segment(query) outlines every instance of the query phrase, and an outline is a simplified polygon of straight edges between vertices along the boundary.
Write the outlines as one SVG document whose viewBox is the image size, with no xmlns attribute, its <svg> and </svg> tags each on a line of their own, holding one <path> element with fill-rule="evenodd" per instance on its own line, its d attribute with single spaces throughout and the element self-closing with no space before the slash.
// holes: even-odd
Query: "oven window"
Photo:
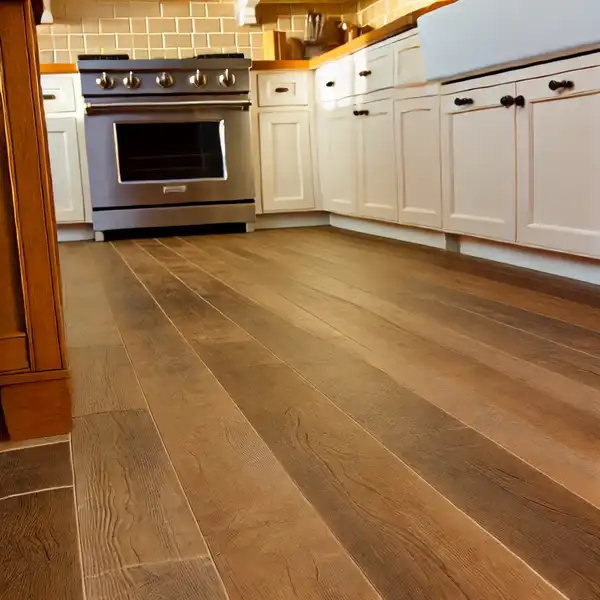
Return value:
<svg viewBox="0 0 600 600">
<path fill-rule="evenodd" d="M 117 149 L 121 182 L 172 181 L 225 178 L 224 131 L 223 121 L 207 121 L 203 122 L 169 123 L 116 123 Z"/>
</svg>

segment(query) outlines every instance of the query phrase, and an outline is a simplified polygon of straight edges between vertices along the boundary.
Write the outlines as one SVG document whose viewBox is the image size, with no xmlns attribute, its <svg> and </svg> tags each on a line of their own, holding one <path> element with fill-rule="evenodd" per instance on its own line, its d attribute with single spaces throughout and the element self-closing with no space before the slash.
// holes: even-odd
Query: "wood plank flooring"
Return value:
<svg viewBox="0 0 600 600">
<path fill-rule="evenodd" d="M 75 407 L 72 447 L 77 528 L 73 508 L 71 467 L 65 443 L 0 453 L 0 598 L 36 600 L 49 597 L 97 600 L 183 599 L 242 600 L 600 600 L 600 289 L 439 251 L 324 228 L 60 246 Z M 24 530 L 33 534 L 39 543 L 17 543 Z M 35 565 L 35 578 L 22 576 L 27 563 Z"/>
</svg>

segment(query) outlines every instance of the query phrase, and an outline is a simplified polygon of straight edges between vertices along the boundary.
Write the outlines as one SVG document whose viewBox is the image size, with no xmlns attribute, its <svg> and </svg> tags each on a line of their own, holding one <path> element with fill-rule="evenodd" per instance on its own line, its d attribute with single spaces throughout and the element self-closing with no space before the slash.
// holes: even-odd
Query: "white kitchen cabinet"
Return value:
<svg viewBox="0 0 600 600">
<path fill-rule="evenodd" d="M 353 114 L 356 109 L 352 106 L 323 111 L 319 118 L 322 126 L 320 132 L 320 144 L 319 167 L 322 190 L 324 209 L 332 212 L 353 215 L 357 214 L 358 184 L 358 158 L 357 117 Z"/>
<path fill-rule="evenodd" d="M 460 233 L 512 242 L 516 241 L 516 125 L 516 111 L 514 107 L 506 108 L 500 103 L 503 97 L 510 96 L 514 98 L 516 90 L 515 83 L 467 91 L 460 94 L 445 96 L 442 100 L 442 162 L 443 226 L 446 231 Z"/>
<path fill-rule="evenodd" d="M 442 206 L 440 144 L 440 102 L 438 96 L 395 101 L 394 107 L 395 125 L 394 131 L 395 135 L 398 191 L 399 221 L 404 224 L 440 228 L 442 224 Z"/>
<path fill-rule="evenodd" d="M 523 95 L 527 104 L 517 111 L 518 209 L 517 242 L 557 250 L 600 257 L 600 119 L 600 67 L 562 74 L 555 77 L 529 80 L 518 84 L 517 93 Z M 553 90 L 557 83 L 563 87 L 565 81 L 567 86 Z"/>
<path fill-rule="evenodd" d="M 263 112 L 258 115 L 260 143 L 262 194 L 263 212 L 271 212 L 315 209 L 310 137 L 310 112 L 297 110 L 282 112 Z"/>
<path fill-rule="evenodd" d="M 358 212 L 359 216 L 390 221 L 398 221 L 397 181 L 395 172 L 396 166 L 394 136 L 394 123 L 393 102 L 390 98 L 362 104 L 357 107 L 359 169 L 358 174 L 359 181 Z"/>
<path fill-rule="evenodd" d="M 77 126 L 77 121 L 75 117 L 47 118 L 48 142 L 56 217 L 57 223 L 75 223 L 84 221 L 84 197 L 82 179 L 81 162 Z"/>
</svg>

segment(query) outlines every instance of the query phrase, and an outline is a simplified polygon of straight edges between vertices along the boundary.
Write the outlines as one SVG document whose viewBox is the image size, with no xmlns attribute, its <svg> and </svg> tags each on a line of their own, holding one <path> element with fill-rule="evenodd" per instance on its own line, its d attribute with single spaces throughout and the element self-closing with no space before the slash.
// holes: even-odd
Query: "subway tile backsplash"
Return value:
<svg viewBox="0 0 600 600">
<path fill-rule="evenodd" d="M 257 12 L 261 25 L 239 27 L 236 22 L 233 2 L 227 0 L 206 2 L 175 0 L 116 0 L 112 2 L 100 2 L 96 0 L 53 0 L 52 5 L 57 24 L 37 26 L 41 63 L 71 63 L 76 62 L 78 53 L 129 53 L 133 58 L 188 57 L 198 53 L 217 52 L 243 52 L 247 57 L 259 60 L 263 58 L 262 37 L 264 31 L 276 29 L 286 31 L 290 37 L 303 37 L 305 14 L 311 9 L 321 12 L 329 17 L 356 21 L 356 3 L 286 4 L 259 5 Z"/>
<path fill-rule="evenodd" d="M 263 58 L 262 37 L 264 31 L 276 29 L 287 32 L 288 37 L 303 37 L 305 14 L 311 9 L 332 17 L 378 28 L 411 11 L 430 4 L 432 0 L 352 0 L 340 3 L 298 4 L 273 4 L 259 5 L 256 11 L 261 25 L 239 27 L 236 22 L 233 1 L 221 0 L 203 2 L 194 0 L 116 0 L 109 2 L 94 0 L 53 0 L 52 4 L 57 24 L 37 26 L 41 62 L 76 62 L 78 53 L 127 53 L 136 58 L 187 57 L 206 52 L 243 52 L 247 57 L 259 60 Z"/>
</svg>

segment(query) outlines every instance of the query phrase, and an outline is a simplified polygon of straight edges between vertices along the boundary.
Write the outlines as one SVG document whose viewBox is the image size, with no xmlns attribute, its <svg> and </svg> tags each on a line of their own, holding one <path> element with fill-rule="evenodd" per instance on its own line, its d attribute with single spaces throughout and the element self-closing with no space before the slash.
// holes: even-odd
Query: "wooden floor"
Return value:
<svg viewBox="0 0 600 600">
<path fill-rule="evenodd" d="M 445 253 L 324 228 L 61 246 L 61 257 L 75 406 L 72 446 L 75 510 L 66 443 L 0 453 L 0 572 L 0 598 L 14 600 L 165 600 L 393 600 L 600 599 L 600 290 Z"/>
</svg>

